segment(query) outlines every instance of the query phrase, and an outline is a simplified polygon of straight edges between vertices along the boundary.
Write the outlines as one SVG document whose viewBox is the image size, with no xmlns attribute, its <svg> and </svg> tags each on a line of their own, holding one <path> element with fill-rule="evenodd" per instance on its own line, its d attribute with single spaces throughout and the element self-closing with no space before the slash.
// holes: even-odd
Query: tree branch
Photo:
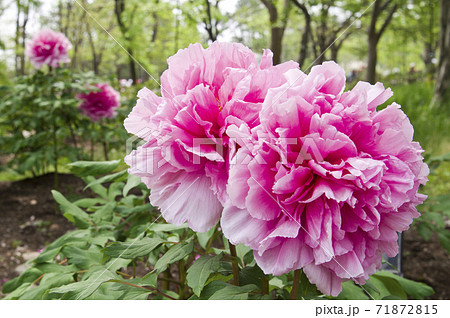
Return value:
<svg viewBox="0 0 450 318">
<path fill-rule="evenodd" d="M 377 33 L 377 41 L 378 41 L 383 33 L 386 29 L 392 19 L 393 15 L 397 9 L 398 7 L 398 5 L 396 3 L 392 8 L 382 26 L 378 32 Z"/>
<path fill-rule="evenodd" d="M 265 5 L 269 12 L 269 18 L 271 23 L 276 23 L 278 19 L 278 14 L 277 9 L 273 2 L 269 0 L 261 0 L 261 2 Z"/>
</svg>

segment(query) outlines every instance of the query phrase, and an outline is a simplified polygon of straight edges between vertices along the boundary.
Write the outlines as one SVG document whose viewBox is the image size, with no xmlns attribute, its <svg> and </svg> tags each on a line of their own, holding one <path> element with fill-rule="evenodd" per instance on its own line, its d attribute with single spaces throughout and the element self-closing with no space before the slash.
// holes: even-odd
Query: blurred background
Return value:
<svg viewBox="0 0 450 318">
<path fill-rule="evenodd" d="M 348 90 L 359 81 L 380 82 L 393 89 L 394 95 L 388 102 L 398 102 L 415 128 L 415 138 L 425 150 L 424 156 L 431 169 L 430 182 L 421 190 L 430 197 L 419 209 L 423 214 L 405 235 L 403 258 L 404 276 L 430 284 L 436 291 L 435 298 L 448 299 L 450 282 L 448 274 L 450 243 L 450 142 L 449 138 L 450 90 L 450 0 L 151 0 L 0 0 L 0 217 L 4 226 L 0 232 L 0 285 L 24 270 L 20 267 L 41 248 L 71 228 L 66 221 L 54 213 L 54 203 L 49 190 L 58 186 L 67 196 L 78 197 L 82 191 L 82 182 L 67 172 L 66 164 L 78 160 L 106 160 L 123 158 L 128 136 L 121 124 L 135 103 L 137 91 L 144 86 L 158 92 L 158 79 L 167 66 L 167 58 L 191 43 L 199 42 L 206 46 L 214 41 L 232 41 L 242 43 L 261 56 L 264 48 L 270 48 L 274 54 L 274 64 L 289 60 L 297 61 L 304 72 L 308 73 L 314 65 L 330 60 L 336 60 L 346 71 Z M 45 98 L 46 72 L 37 73 L 25 55 L 25 45 L 32 35 L 44 27 L 66 34 L 73 46 L 69 54 L 71 61 L 55 77 L 57 93 L 53 92 Z M 73 93 L 77 85 L 94 78 L 109 82 L 121 95 L 121 105 L 115 118 L 94 126 L 88 119 L 64 111 L 55 114 L 54 108 L 45 110 L 46 105 L 55 105 L 55 99 L 63 108 L 76 107 L 77 102 Z"/>
</svg>

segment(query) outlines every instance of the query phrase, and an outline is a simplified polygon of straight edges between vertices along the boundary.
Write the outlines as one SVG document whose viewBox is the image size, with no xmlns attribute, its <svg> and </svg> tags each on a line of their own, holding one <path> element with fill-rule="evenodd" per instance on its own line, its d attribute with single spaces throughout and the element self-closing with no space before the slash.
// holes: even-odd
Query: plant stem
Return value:
<svg viewBox="0 0 450 318">
<path fill-rule="evenodd" d="M 167 290 L 169 290 L 170 286 L 169 282 L 170 280 L 170 268 L 169 268 L 163 272 L 162 275 L 164 279 L 163 281 L 162 279 L 162 289 Z"/>
<path fill-rule="evenodd" d="M 57 145 L 56 126 L 56 122 L 54 118 L 53 120 L 53 132 L 52 132 L 54 151 L 54 189 L 57 190 L 58 190 L 58 154 Z M 55 214 L 58 214 L 59 212 L 58 206 L 56 204 L 55 206 Z"/>
<path fill-rule="evenodd" d="M 214 231 L 207 243 L 205 249 L 205 251 L 207 254 L 212 245 L 215 239 L 218 235 L 219 234 L 218 227 L 219 226 L 216 226 Z"/>
<path fill-rule="evenodd" d="M 107 161 L 109 160 L 108 156 L 107 141 L 103 141 L 103 147 L 105 160 Z"/>
<path fill-rule="evenodd" d="M 168 295 L 159 290 L 159 289 L 152 287 L 148 286 L 150 287 L 141 286 L 127 282 L 123 281 L 115 280 L 113 282 L 119 283 L 131 286 L 138 288 L 145 289 L 145 290 L 154 291 L 157 293 L 158 293 L 163 296 L 173 300 L 177 300 L 175 298 Z"/>
<path fill-rule="evenodd" d="M 103 147 L 105 161 L 107 161 L 109 160 L 108 153 L 108 144 L 107 140 L 103 139 L 102 143 Z M 101 125 L 100 131 L 104 131 L 104 125 L 105 123 L 103 119 L 100 121 L 100 125 Z M 104 138 L 106 135 L 106 133 L 104 133 L 102 137 Z"/>
<path fill-rule="evenodd" d="M 181 300 L 185 299 L 185 287 L 186 275 L 185 262 L 183 259 L 178 262 L 179 276 L 180 285 L 179 288 L 179 299 Z"/>
<path fill-rule="evenodd" d="M 265 294 L 269 294 L 269 283 L 267 275 L 263 275 L 265 276 L 262 279 L 262 293 Z"/>
<path fill-rule="evenodd" d="M 237 255 L 235 246 L 229 242 L 228 241 L 230 251 L 232 267 L 233 277 L 233 284 L 237 286 L 239 285 L 239 268 Z"/>
<path fill-rule="evenodd" d="M 298 292 L 299 288 L 299 284 L 301 273 L 301 269 L 298 269 L 294 271 L 293 287 L 292 288 L 290 296 L 290 299 L 293 300 L 297 299 Z"/>
</svg>

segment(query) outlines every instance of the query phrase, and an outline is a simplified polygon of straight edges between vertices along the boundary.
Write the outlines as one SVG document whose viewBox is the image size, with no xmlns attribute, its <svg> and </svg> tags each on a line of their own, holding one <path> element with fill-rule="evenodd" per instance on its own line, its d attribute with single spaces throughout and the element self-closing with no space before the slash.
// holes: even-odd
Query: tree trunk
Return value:
<svg viewBox="0 0 450 318">
<path fill-rule="evenodd" d="M 20 23 L 21 5 L 20 0 L 16 0 L 17 13 L 16 24 L 15 44 L 15 67 L 16 75 L 20 75 L 20 55 L 18 51 L 19 50 L 20 38 Z"/>
<path fill-rule="evenodd" d="M 126 27 L 122 19 L 122 15 L 125 10 L 125 0 L 115 0 L 115 7 L 114 9 L 118 25 L 124 38 L 126 42 L 126 49 L 128 53 L 129 61 L 129 69 L 130 75 L 134 86 L 136 83 L 137 77 L 136 68 L 136 64 L 133 57 L 133 50 L 131 46 L 131 40 L 128 34 L 129 29 L 129 25 Z M 128 22 L 131 24 L 132 21 Z M 136 5 L 135 8 L 136 10 Z"/>
<path fill-rule="evenodd" d="M 302 33 L 302 37 L 301 39 L 299 56 L 298 61 L 300 68 L 302 67 L 304 63 L 307 56 L 308 44 L 308 39 L 310 35 L 311 29 L 311 23 L 309 14 L 305 16 L 305 27 Z"/>
<path fill-rule="evenodd" d="M 282 48 L 282 40 L 284 32 L 284 28 L 280 27 L 272 27 L 271 30 L 271 44 L 270 46 L 273 53 L 273 65 L 277 65 L 281 63 Z"/>
<path fill-rule="evenodd" d="M 25 52 L 26 32 L 26 28 L 28 21 L 29 15 L 29 11 L 30 3 L 28 2 L 23 12 L 24 14 L 24 18 L 21 30 L 22 43 L 21 44 L 22 50 L 20 56 L 21 59 L 20 64 L 20 74 L 23 75 L 25 74 Z"/>
<path fill-rule="evenodd" d="M 376 80 L 377 49 L 377 45 L 382 35 L 386 29 L 392 19 L 393 15 L 397 9 L 397 4 L 394 4 L 389 12 L 380 29 L 377 32 L 376 25 L 378 20 L 382 12 L 387 9 L 392 2 L 392 0 L 386 0 L 383 4 L 381 0 L 376 0 L 373 6 L 370 24 L 368 30 L 368 55 L 367 70 L 366 79 L 370 84 L 375 84 Z"/>
<path fill-rule="evenodd" d="M 447 0 L 440 0 L 441 9 L 440 26 L 440 30 L 439 47 L 440 53 L 436 76 L 436 83 L 434 96 L 432 105 L 438 107 L 446 106 L 446 109 L 450 110 L 450 36 L 450 2 Z"/>
<path fill-rule="evenodd" d="M 298 61 L 300 69 L 303 65 L 305 61 L 307 55 L 308 47 L 308 39 L 310 38 L 311 26 L 311 17 L 305 5 L 304 5 L 300 3 L 296 0 L 291 0 L 302 12 L 305 18 L 305 25 L 302 33 L 299 54 Z"/>
<path fill-rule="evenodd" d="M 130 48 L 128 48 L 129 56 L 129 66 L 131 79 L 133 80 L 133 85 L 137 84 L 136 83 L 137 77 L 136 68 L 136 64 L 133 58 L 133 50 L 130 46 Z"/>
<path fill-rule="evenodd" d="M 368 55 L 366 79 L 369 83 L 374 84 L 376 83 L 376 75 L 377 53 L 377 44 L 378 42 L 376 38 L 369 36 L 368 45 Z"/>
<path fill-rule="evenodd" d="M 271 42 L 270 47 L 273 53 L 273 64 L 276 65 L 281 63 L 282 49 L 282 42 L 285 28 L 287 21 L 289 10 L 289 1 L 287 0 L 284 1 L 283 16 L 280 22 L 278 13 L 277 8 L 274 3 L 270 0 L 261 0 L 261 1 L 267 9 L 269 13 L 269 17 L 271 25 Z"/>
<path fill-rule="evenodd" d="M 151 43 L 154 43 L 156 40 L 158 32 L 159 19 L 158 16 L 156 9 L 155 9 L 152 14 L 153 19 L 153 23 L 152 34 Z M 159 2 L 159 0 L 156 0 L 155 2 L 155 6 L 157 6 Z"/>
</svg>

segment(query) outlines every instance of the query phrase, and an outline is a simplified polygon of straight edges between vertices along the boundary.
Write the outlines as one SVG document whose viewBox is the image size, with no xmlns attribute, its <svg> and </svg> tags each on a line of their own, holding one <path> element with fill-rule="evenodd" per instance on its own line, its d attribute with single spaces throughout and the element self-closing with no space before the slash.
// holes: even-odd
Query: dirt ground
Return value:
<svg viewBox="0 0 450 318">
<path fill-rule="evenodd" d="M 1 226 L 0 233 L 0 288 L 7 281 L 17 276 L 19 272 L 24 271 L 24 262 L 39 255 L 40 250 L 73 227 L 61 214 L 55 214 L 56 205 L 50 192 L 53 187 L 53 175 L 49 174 L 36 178 L 13 182 L 0 182 L 0 222 Z M 434 288 L 435 292 L 431 299 L 450 299 L 450 257 L 440 245 L 436 235 L 427 243 L 415 231 L 409 231 L 404 234 L 403 269 L 404 277 L 424 282 Z M 83 181 L 72 175 L 62 174 L 59 177 L 59 191 L 71 200 L 78 198 L 83 195 Z M 4 296 L 0 293 L 0 299 Z"/>
</svg>

